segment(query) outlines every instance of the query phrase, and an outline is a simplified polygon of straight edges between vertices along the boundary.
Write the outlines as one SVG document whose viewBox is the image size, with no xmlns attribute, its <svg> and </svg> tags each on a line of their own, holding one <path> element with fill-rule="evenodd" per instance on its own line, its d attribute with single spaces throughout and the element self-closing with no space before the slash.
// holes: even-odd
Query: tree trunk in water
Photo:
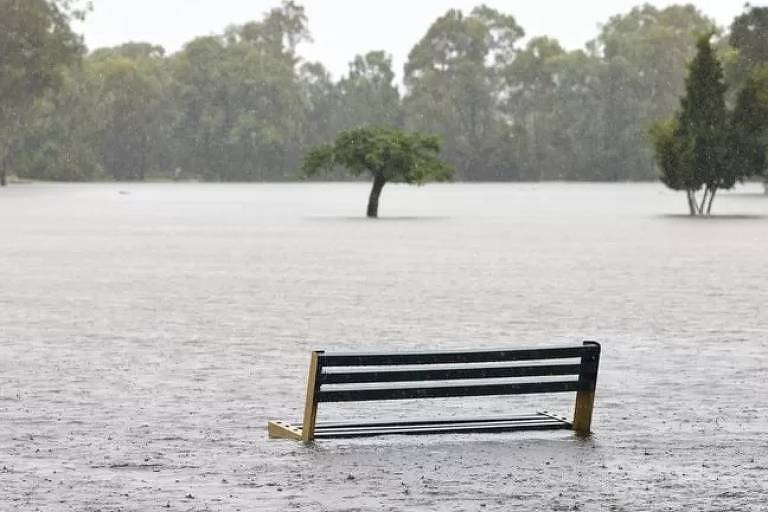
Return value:
<svg viewBox="0 0 768 512">
<path fill-rule="evenodd" d="M 6 176 L 6 172 L 3 168 L 3 170 L 0 170 L 0 186 L 4 186 L 3 187 L 7 185 Z"/>
<path fill-rule="evenodd" d="M 686 192 L 688 202 L 689 210 L 689 214 L 694 217 L 697 213 L 697 207 L 695 199 L 694 193 L 692 190 L 688 189 Z"/>
<path fill-rule="evenodd" d="M 712 205 L 714 200 L 717 189 L 718 188 L 713 188 L 711 192 L 707 209 L 706 214 L 709 215 L 711 214 Z"/>
<path fill-rule="evenodd" d="M 703 196 L 702 197 L 700 206 L 698 208 L 698 214 L 702 216 L 705 212 L 705 208 L 707 203 L 708 195 L 711 191 L 710 187 L 707 185 L 704 190 Z"/>
<path fill-rule="evenodd" d="M 143 182 L 145 179 L 147 168 L 147 157 L 149 149 L 148 135 L 143 135 L 142 140 L 142 149 L 140 161 L 139 180 Z"/>
<path fill-rule="evenodd" d="M 367 210 L 367 217 L 372 218 L 378 217 L 379 198 L 384 185 L 385 185 L 386 181 L 384 177 L 377 174 L 374 178 L 373 184 L 369 199 Z"/>
</svg>

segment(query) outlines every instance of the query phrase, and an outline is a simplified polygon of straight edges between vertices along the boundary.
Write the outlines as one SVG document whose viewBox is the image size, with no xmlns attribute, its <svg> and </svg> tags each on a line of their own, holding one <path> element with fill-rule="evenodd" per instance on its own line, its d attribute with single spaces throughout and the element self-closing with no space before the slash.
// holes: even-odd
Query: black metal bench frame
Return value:
<svg viewBox="0 0 768 512">
<path fill-rule="evenodd" d="M 397 434 L 422 434 L 566 429 L 589 436 L 600 355 L 600 344 L 586 340 L 581 346 L 503 350 L 421 352 L 417 353 L 338 353 L 312 352 L 311 356 L 303 423 L 299 424 L 269 420 L 268 431 L 270 437 L 310 441 L 316 438 L 351 437 Z M 496 418 L 448 419 L 410 421 L 323 423 L 316 423 L 318 403 L 475 396 L 531 394 L 532 393 L 577 392 L 573 421 L 543 412 L 525 415 Z M 468 381 L 460 384 L 445 383 L 452 380 Z M 575 357 L 579 362 L 562 362 Z M 526 378 L 526 381 L 509 381 L 515 378 Z M 361 387 L 343 387 L 355 384 L 365 384 Z M 390 383 L 404 383 L 393 387 Z"/>
</svg>

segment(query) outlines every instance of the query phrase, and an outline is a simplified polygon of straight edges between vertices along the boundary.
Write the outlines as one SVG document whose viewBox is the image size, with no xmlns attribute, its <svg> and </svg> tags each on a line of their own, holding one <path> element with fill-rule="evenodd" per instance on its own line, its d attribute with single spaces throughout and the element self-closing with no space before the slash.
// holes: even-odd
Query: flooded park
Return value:
<svg viewBox="0 0 768 512">
<path fill-rule="evenodd" d="M 1 191 L 0 312 L 0 510 L 80 511 L 209 510 L 764 510 L 768 489 L 768 264 L 768 199 L 757 182 L 721 194 L 712 218 L 688 217 L 683 197 L 657 184 L 442 184 L 414 187 L 387 185 L 378 220 L 363 217 L 367 183 L 237 184 L 111 184 L 19 184 Z M 597 339 L 603 349 L 591 438 L 581 440 L 568 431 L 318 440 L 313 444 L 267 439 L 267 419 L 301 419 L 310 350 L 387 351 L 533 347 L 577 343 Z M 334 404 L 320 408 L 319 421 L 384 417 L 493 415 L 546 410 L 570 416 L 574 400 L 570 394 Z"/>
</svg>

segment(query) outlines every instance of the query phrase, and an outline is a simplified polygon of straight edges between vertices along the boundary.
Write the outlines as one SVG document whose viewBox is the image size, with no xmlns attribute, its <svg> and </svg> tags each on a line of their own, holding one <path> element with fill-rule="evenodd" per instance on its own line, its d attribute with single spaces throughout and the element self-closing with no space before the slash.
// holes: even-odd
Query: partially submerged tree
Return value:
<svg viewBox="0 0 768 512">
<path fill-rule="evenodd" d="M 430 181 L 449 181 L 453 175 L 453 169 L 437 158 L 440 148 L 440 141 L 437 136 L 427 135 L 416 132 L 405 132 L 394 128 L 376 127 L 362 127 L 342 132 L 332 145 L 324 145 L 313 148 L 306 156 L 301 170 L 305 177 L 313 176 L 321 172 L 328 172 L 339 166 L 346 168 L 352 176 L 359 176 L 364 173 L 370 173 L 373 178 L 373 184 L 368 203 L 367 217 L 377 217 L 380 193 L 387 182 L 401 182 L 420 185 Z"/>
<path fill-rule="evenodd" d="M 749 176 L 763 173 L 765 147 L 760 137 L 765 128 L 765 116 L 757 110 L 761 103 L 759 96 L 760 84 L 758 80 L 749 81 L 738 95 L 736 107 L 732 113 L 727 113 L 724 96 L 726 91 L 722 68 L 713 51 L 709 34 L 699 38 L 697 45 L 698 51 L 689 68 L 685 95 L 681 101 L 681 108 L 673 119 L 657 123 L 651 130 L 657 162 L 661 170 L 661 179 L 669 188 L 686 191 L 690 215 L 710 215 L 717 189 L 730 189 L 738 182 Z M 703 195 L 697 199 L 697 192 L 703 189 Z"/>
<path fill-rule="evenodd" d="M 703 215 L 705 206 L 709 213 L 718 186 L 731 187 L 722 182 L 725 169 L 726 130 L 727 118 L 724 95 L 727 87 L 724 83 L 722 68 L 710 43 L 711 33 L 699 38 L 697 45 L 697 54 L 691 62 L 686 83 L 686 93 L 681 102 L 681 109 L 678 128 L 682 136 L 686 138 L 685 160 L 693 176 L 694 183 L 705 189 L 697 212 Z"/>
</svg>

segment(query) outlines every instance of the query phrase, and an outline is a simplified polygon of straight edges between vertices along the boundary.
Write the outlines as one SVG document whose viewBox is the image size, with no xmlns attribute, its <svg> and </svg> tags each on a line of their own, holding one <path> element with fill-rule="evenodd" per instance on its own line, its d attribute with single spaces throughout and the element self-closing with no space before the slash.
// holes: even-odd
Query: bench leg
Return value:
<svg viewBox="0 0 768 512">
<path fill-rule="evenodd" d="M 313 351 L 311 357 L 307 386 L 307 390 L 301 439 L 304 441 L 310 441 L 314 439 L 314 433 L 316 421 L 318 402 L 317 404 L 316 393 L 318 388 L 320 367 L 319 362 L 319 355 L 323 352 Z"/>
<path fill-rule="evenodd" d="M 578 391 L 576 398 L 573 428 L 579 436 L 588 436 L 591 432 L 591 423 L 594 400 L 594 391 Z"/>
</svg>

